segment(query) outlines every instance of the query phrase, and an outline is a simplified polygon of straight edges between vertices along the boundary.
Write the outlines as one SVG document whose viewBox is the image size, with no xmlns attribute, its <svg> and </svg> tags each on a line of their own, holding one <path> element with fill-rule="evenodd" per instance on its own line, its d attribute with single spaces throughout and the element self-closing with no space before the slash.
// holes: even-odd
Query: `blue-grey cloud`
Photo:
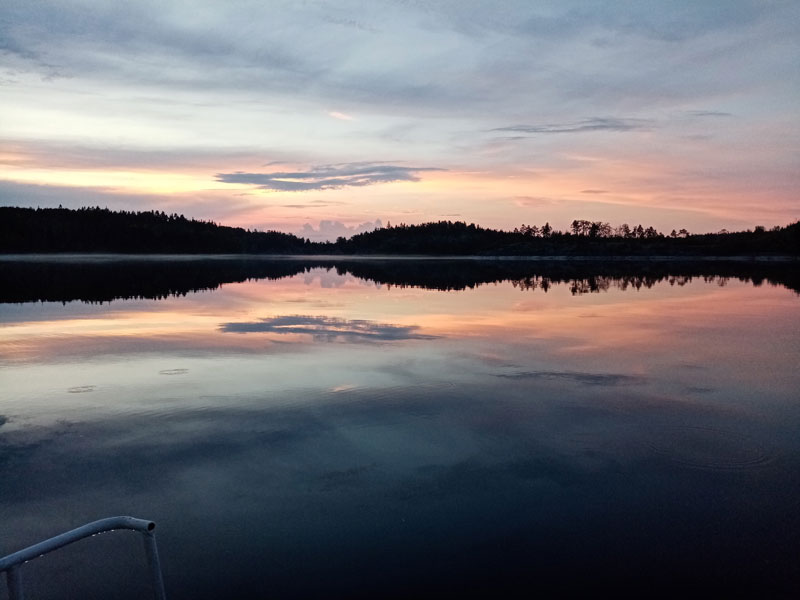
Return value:
<svg viewBox="0 0 800 600">
<path fill-rule="evenodd" d="M 216 175 L 217 180 L 226 183 L 249 184 L 264 189 L 283 191 L 301 191 L 334 189 L 346 187 L 357 187 L 401 181 L 419 181 L 417 173 L 428 171 L 440 171 L 444 169 L 429 167 L 409 167 L 376 163 L 345 163 L 347 164 L 318 166 L 306 171 L 259 173 L 236 172 L 232 173 L 220 173 Z"/>
<path fill-rule="evenodd" d="M 686 112 L 686 114 L 691 117 L 701 118 L 712 117 L 730 117 L 734 115 L 729 112 L 724 111 L 710 110 L 691 110 Z"/>
<path fill-rule="evenodd" d="M 220 161 L 233 164 L 249 161 L 264 155 L 278 155 L 279 151 L 264 149 L 254 151 L 250 149 L 223 149 L 211 146 L 186 148 L 135 147 L 123 147 L 113 143 L 88 144 L 84 142 L 71 143 L 62 141 L 42 140 L 6 139 L 3 144 L 3 149 L 7 154 L 0 158 L 0 165 L 5 164 L 17 166 L 53 169 L 151 169 L 156 168 L 176 170 L 189 167 L 194 168 L 219 168 Z"/>
<path fill-rule="evenodd" d="M 492 131 L 507 132 L 514 132 L 530 134 L 579 133 L 602 131 L 608 131 L 623 132 L 645 130 L 652 129 L 653 121 L 649 119 L 627 118 L 593 117 L 574 122 L 533 125 L 521 124 L 492 129 Z"/>
<path fill-rule="evenodd" d="M 66 208 L 77 208 L 96 205 L 116 209 L 128 208 L 132 203 L 141 206 L 142 210 L 147 210 L 157 206 L 160 199 L 143 195 L 117 194 L 109 190 L 96 188 L 31 184 L 0 180 L 0 206 L 15 206 L 53 208 L 62 205 Z"/>
<path fill-rule="evenodd" d="M 678 0 L 666 4 L 657 0 L 647 0 L 631 3 L 613 5 L 601 0 L 585 0 L 579 3 L 563 2 L 561 10 L 546 14 L 531 12 L 528 17 L 514 24 L 515 30 L 531 35 L 555 37 L 577 35 L 588 30 L 597 29 L 612 35 L 633 35 L 666 42 L 681 42 L 703 36 L 713 32 L 736 30 L 757 24 L 765 16 L 764 4 L 753 0 L 732 0 L 724 5 L 724 9 L 714 2 L 693 2 L 689 0 Z"/>
<path fill-rule="evenodd" d="M 97 84 L 147 85 L 158 91 L 159 102 L 181 102 L 180 95 L 170 92 L 189 90 L 215 102 L 223 89 L 243 96 L 256 91 L 271 99 L 280 96 L 334 105 L 391 108 L 392 114 L 487 114 L 487 109 L 526 118 L 522 104 L 539 114 L 565 99 L 597 106 L 599 102 L 645 106 L 672 96 L 702 97 L 709 89 L 742 85 L 741 72 L 734 78 L 706 77 L 709 71 L 725 72 L 724 67 L 700 61 L 688 68 L 680 54 L 649 53 L 651 40 L 677 40 L 695 45 L 690 53 L 716 63 L 744 50 L 728 46 L 720 54 L 706 53 L 709 33 L 738 35 L 766 22 L 771 43 L 748 45 L 748 58 L 761 53 L 770 58 L 770 44 L 778 46 L 794 32 L 778 25 L 792 22 L 793 7 L 733 0 L 722 11 L 715 3 L 649 2 L 610 7 L 607 2 L 507 3 L 502 10 L 486 2 L 405 3 L 401 6 L 342 2 L 333 8 L 326 3 L 273 3 L 267 8 L 244 11 L 212 3 L 201 8 L 209 16 L 200 23 L 184 15 L 184 7 L 151 2 L 116 4 L 96 1 L 78 5 L 48 0 L 32 2 L 8 0 L 0 27 L 0 40 L 13 69 L 34 71 L 44 76 L 53 71 L 87 81 L 89 91 Z M 608 52 L 582 49 L 587 39 L 607 39 Z M 401 40 L 412 51 L 393 56 L 383 48 Z M 564 60 L 582 65 L 580 69 L 564 68 Z M 441 38 L 449 40 L 447 48 L 436 45 Z M 341 36 L 345 24 L 353 35 Z M 336 37 L 337 44 L 319 43 Z M 748 76 L 771 70 L 753 70 Z"/>
<path fill-rule="evenodd" d="M 234 333 L 310 334 L 316 341 L 349 341 L 353 342 L 374 341 L 394 341 L 414 339 L 433 339 L 437 336 L 418 333 L 419 326 L 406 326 L 378 323 L 366 320 L 350 320 L 333 317 L 319 316 L 289 315 L 262 319 L 254 322 L 232 322 L 221 325 L 220 331 Z"/>
<path fill-rule="evenodd" d="M 559 96 L 596 103 L 586 93 L 622 99 L 664 97 L 666 87 L 671 93 L 703 96 L 705 89 L 734 82 L 719 75 L 708 78 L 716 63 L 747 51 L 748 59 L 771 58 L 775 48 L 792 47 L 797 3 L 732 0 L 726 3 L 677 1 L 667 4 L 654 0 L 614 5 L 598 0 L 505 3 L 502 10 L 487 2 L 425 3 L 305 3 L 279 2 L 245 11 L 225 4 L 211 3 L 197 9 L 150 0 L 128 3 L 6 0 L 0 27 L 0 51 L 15 69 L 134 84 L 146 82 L 159 88 L 202 90 L 207 94 L 219 90 L 251 91 L 357 103 L 388 106 L 403 111 L 485 114 L 485 107 L 512 109 L 517 115 L 523 97 L 525 105 L 540 104 L 556 89 Z M 704 58 L 689 64 L 681 53 L 650 52 L 653 41 L 691 43 L 690 56 Z M 388 42 L 391 47 L 401 41 L 407 50 L 394 56 L 384 50 Z M 723 46 L 709 34 L 728 36 L 733 43 Z M 186 12 L 200 9 L 206 17 L 199 21 Z M 765 28 L 757 43 L 746 34 Z M 564 68 L 562 56 L 582 68 Z M 742 86 L 742 71 L 735 74 L 735 85 Z M 747 77 L 771 72 L 754 68 Z M 352 33 L 342 37 L 343 25 Z M 595 39 L 594 49 L 583 47 Z M 436 40 L 449 40 L 445 48 Z M 319 43 L 334 38 L 338 43 Z"/>
<path fill-rule="evenodd" d="M 73 209 L 89 206 L 97 206 L 114 210 L 161 210 L 171 212 L 178 212 L 193 218 L 215 220 L 228 220 L 239 213 L 249 210 L 252 205 L 245 199 L 227 197 L 224 204 L 219 202 L 220 198 L 200 193 L 182 197 L 177 202 L 159 195 L 121 193 L 111 188 L 103 188 L 31 184 L 0 180 L 0 206 L 15 206 L 37 208 L 54 208 L 60 206 Z"/>
<path fill-rule="evenodd" d="M 695 203 L 696 193 L 674 191 L 675 172 L 694 168 L 703 145 L 683 146 L 687 140 L 727 144 L 703 155 L 703 176 L 716 184 L 718 172 L 765 193 L 793 188 L 796 165 L 779 149 L 739 162 L 756 130 L 768 149 L 796 145 L 792 108 L 798 95 L 796 23 L 800 17 L 800 3 L 789 0 L 708 2 L 686 0 L 609 3 L 603 0 L 510 0 L 501 6 L 478 0 L 451 2 L 295 2 L 279 0 L 242 9 L 235 4 L 199 0 L 191 6 L 170 0 L 141 0 L 135 3 L 4 0 L 0 24 L 0 85 L 9 108 L 9 135 L 22 139 L 90 144 L 109 148 L 109 153 L 78 151 L 39 153 L 44 165 L 119 163 L 123 170 L 138 165 L 186 164 L 230 178 L 267 178 L 249 185 L 281 190 L 310 190 L 367 185 L 424 176 L 420 171 L 371 173 L 360 177 L 315 173 L 316 178 L 275 179 L 274 171 L 295 169 L 288 164 L 333 164 L 373 157 L 412 157 L 416 164 L 505 173 L 534 162 L 542 168 L 563 168 L 568 143 L 571 156 L 586 154 L 575 143 L 595 144 L 596 138 L 627 133 L 630 143 L 663 150 L 677 162 L 667 181 L 651 185 L 668 190 L 657 202 Z M 188 156 L 194 147 L 250 150 L 240 162 Z M 604 156 L 637 156 L 639 148 L 605 146 Z M 725 189 L 720 189 L 719 213 L 739 210 Z M 356 122 L 333 121 L 326 114 L 336 109 L 358 117 Z M 532 157 L 530 143 L 513 143 L 533 136 L 541 155 Z M 329 216 L 349 220 L 363 217 L 341 210 Z M 489 129 L 508 126 L 491 134 L 493 147 L 484 147 Z M 288 165 L 255 166 L 283 157 Z M 618 117 L 653 117 L 652 124 Z M 281 147 L 281 157 L 267 151 L 272 145 Z M 638 130 L 653 130 L 650 137 L 634 135 Z"/>
</svg>

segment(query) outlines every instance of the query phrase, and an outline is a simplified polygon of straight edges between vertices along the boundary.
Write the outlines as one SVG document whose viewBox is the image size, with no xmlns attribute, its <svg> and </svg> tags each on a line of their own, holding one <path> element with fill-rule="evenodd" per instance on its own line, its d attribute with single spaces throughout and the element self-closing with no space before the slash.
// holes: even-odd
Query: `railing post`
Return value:
<svg viewBox="0 0 800 600">
<path fill-rule="evenodd" d="M 24 600 L 24 594 L 22 584 L 22 580 L 18 565 L 16 565 L 7 570 L 6 574 L 10 600 Z"/>
<path fill-rule="evenodd" d="M 148 567 L 151 573 L 154 596 L 155 600 L 166 600 L 166 596 L 155 537 L 154 533 L 148 532 L 143 534 L 143 539 L 145 551 L 147 559 Z"/>
<path fill-rule="evenodd" d="M 144 538 L 144 547 L 153 588 L 154 597 L 158 600 L 166 600 L 166 597 L 154 533 L 155 522 L 124 516 L 107 518 L 92 522 L 23 549 L 5 557 L 0 557 L 0 573 L 6 572 L 7 583 L 10 600 L 24 600 L 20 566 L 29 561 L 79 540 L 100 533 L 117 529 L 130 529 L 141 533 Z"/>
</svg>

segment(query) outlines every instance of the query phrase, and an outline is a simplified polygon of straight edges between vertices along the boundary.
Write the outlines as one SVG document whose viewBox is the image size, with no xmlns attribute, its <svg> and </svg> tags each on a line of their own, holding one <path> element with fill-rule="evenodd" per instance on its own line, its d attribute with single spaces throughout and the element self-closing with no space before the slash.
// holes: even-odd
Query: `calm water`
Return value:
<svg viewBox="0 0 800 600">
<path fill-rule="evenodd" d="M 768 597 L 792 596 L 800 583 L 800 307 L 796 269 L 770 265 L 609 265 L 419 261 L 244 261 L 220 259 L 209 261 L 0 262 L 0 555 L 97 518 L 123 513 L 155 520 L 169 598 L 390 597 L 450 592 L 468 596 L 613 593 L 619 596 L 727 594 Z M 136 534 L 120 532 L 92 538 L 24 566 L 30 598 L 148 598 L 143 552 Z"/>
</svg>

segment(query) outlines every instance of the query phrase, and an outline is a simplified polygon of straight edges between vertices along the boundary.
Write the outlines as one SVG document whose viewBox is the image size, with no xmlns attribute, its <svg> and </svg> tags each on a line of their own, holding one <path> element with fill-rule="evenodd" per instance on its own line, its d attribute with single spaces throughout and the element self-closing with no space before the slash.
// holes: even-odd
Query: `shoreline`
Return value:
<svg viewBox="0 0 800 600">
<path fill-rule="evenodd" d="M 556 262 L 720 262 L 785 263 L 800 262 L 800 256 L 784 255 L 734 255 L 730 256 L 710 255 L 568 255 L 439 255 L 335 254 L 318 255 L 288 254 L 189 254 L 137 253 L 133 254 L 113 253 L 23 253 L 19 254 L 0 254 L 0 262 L 72 262 L 81 263 L 98 262 L 194 261 L 203 260 L 210 261 L 223 260 L 322 261 L 507 261 Z"/>
</svg>

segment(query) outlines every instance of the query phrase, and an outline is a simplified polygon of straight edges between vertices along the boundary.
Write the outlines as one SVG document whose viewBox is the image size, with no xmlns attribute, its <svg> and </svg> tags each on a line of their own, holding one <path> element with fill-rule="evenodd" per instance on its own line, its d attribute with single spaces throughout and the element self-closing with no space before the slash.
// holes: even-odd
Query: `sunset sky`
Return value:
<svg viewBox="0 0 800 600">
<path fill-rule="evenodd" d="M 5 0 L 0 9 L 0 206 L 90 206 L 132 210 L 162 210 L 230 225 L 287 231 L 315 239 L 334 237 L 388 223 L 461 220 L 506 230 L 527 222 L 565 228 L 574 218 L 652 225 L 663 231 L 684 227 L 696 232 L 783 225 L 800 218 L 800 6 L 796 0 L 511 2 L 435 1 L 136 1 L 132 2 Z"/>
</svg>

